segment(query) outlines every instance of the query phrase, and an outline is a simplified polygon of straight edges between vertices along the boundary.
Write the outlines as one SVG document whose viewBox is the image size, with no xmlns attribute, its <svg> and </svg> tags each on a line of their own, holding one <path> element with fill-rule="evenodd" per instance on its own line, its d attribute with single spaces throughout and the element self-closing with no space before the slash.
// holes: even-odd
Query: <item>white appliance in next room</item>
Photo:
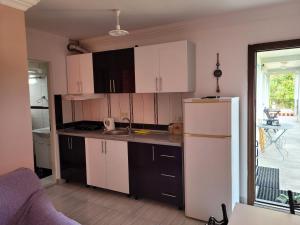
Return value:
<svg viewBox="0 0 300 225">
<path fill-rule="evenodd" d="M 184 154 L 185 176 L 185 210 L 186 216 L 206 221 L 211 215 L 221 220 L 222 216 L 221 204 L 225 202 L 229 216 L 234 206 L 239 200 L 239 97 L 224 97 L 216 99 L 206 99 L 192 98 L 184 100 Z"/>
</svg>

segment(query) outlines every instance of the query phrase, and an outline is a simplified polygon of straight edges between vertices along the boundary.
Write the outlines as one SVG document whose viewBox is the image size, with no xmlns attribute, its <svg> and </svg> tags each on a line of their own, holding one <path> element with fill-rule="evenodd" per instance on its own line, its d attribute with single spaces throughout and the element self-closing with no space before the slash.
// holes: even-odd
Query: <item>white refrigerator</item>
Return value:
<svg viewBox="0 0 300 225">
<path fill-rule="evenodd" d="M 206 221 L 211 215 L 221 220 L 222 216 L 221 204 L 225 202 L 227 209 L 228 215 L 230 215 L 235 203 L 239 202 L 239 97 L 223 97 L 216 99 L 206 99 L 192 98 L 184 100 L 184 158 L 185 192 L 185 210 L 186 216 Z"/>
</svg>

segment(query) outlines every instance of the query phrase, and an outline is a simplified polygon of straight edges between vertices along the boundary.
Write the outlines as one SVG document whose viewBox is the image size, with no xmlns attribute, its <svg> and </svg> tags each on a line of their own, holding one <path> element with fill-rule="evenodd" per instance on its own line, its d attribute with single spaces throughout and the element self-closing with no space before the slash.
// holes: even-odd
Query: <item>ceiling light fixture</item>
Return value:
<svg viewBox="0 0 300 225">
<path fill-rule="evenodd" d="M 287 69 L 287 66 L 288 62 L 287 61 L 283 61 L 279 63 L 281 63 L 281 64 L 280 68 L 283 69 Z"/>
<path fill-rule="evenodd" d="M 129 32 L 125 30 L 122 30 L 120 26 L 119 18 L 120 14 L 120 10 L 117 9 L 113 11 L 116 13 L 116 29 L 114 30 L 109 31 L 109 35 L 112 36 L 116 37 L 120 36 L 124 36 L 129 34 Z"/>
</svg>

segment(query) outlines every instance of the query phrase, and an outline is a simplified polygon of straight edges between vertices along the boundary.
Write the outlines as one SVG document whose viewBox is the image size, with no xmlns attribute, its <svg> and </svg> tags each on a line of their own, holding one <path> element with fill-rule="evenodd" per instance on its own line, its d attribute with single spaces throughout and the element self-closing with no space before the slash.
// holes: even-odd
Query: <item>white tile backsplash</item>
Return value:
<svg viewBox="0 0 300 225">
<path fill-rule="evenodd" d="M 29 84 L 30 96 L 30 102 L 31 106 L 43 106 L 48 107 L 48 96 L 47 81 L 47 77 L 42 77 L 44 78 L 35 78 L 36 83 L 31 83 Z M 49 109 L 31 109 L 32 121 L 32 129 L 37 129 L 41 128 L 48 127 L 50 126 L 49 121 Z M 41 98 L 43 97 L 44 95 L 46 99 Z"/>
<path fill-rule="evenodd" d="M 182 121 L 182 95 L 179 93 L 163 93 L 158 95 L 158 100 L 157 104 L 158 108 L 158 124 L 168 125 L 173 122 L 177 122 Z M 81 101 L 75 101 L 76 108 L 75 112 L 76 116 L 76 121 L 80 120 L 101 121 L 108 116 L 108 105 L 107 96 L 103 97 L 105 98 Z M 132 94 L 133 121 L 134 123 L 155 124 L 155 117 L 154 94 Z M 121 122 L 122 117 L 130 117 L 130 98 L 129 94 L 110 94 L 111 104 L 111 115 L 115 120 L 117 122 Z M 67 110 L 63 110 L 64 116 L 64 122 L 67 122 L 67 119 L 65 119 L 65 115 Z M 67 117 L 71 116 L 66 115 Z"/>
<path fill-rule="evenodd" d="M 162 124 L 165 125 L 170 124 L 171 120 L 170 103 L 170 94 L 166 93 L 161 93 L 163 94 L 158 94 L 158 100 L 157 98 L 158 104 L 158 124 Z"/>
<path fill-rule="evenodd" d="M 134 94 L 132 95 L 133 101 L 133 122 L 136 123 L 144 123 L 144 109 L 143 94 Z"/>
<path fill-rule="evenodd" d="M 41 98 L 44 96 L 48 99 L 47 79 L 47 77 L 44 77 L 40 79 L 35 78 L 36 82 L 37 83 L 33 83 L 29 84 L 30 94 L 30 102 L 31 106 L 48 106 L 48 101 Z"/>
<path fill-rule="evenodd" d="M 183 120 L 183 98 L 181 93 L 173 93 L 175 94 L 170 94 L 170 122 L 182 122 Z"/>
<path fill-rule="evenodd" d="M 130 109 L 129 98 L 129 94 L 118 94 L 119 96 L 119 109 L 120 107 L 119 118 L 121 119 L 125 117 L 130 118 Z"/>
<path fill-rule="evenodd" d="M 144 124 L 155 124 L 154 100 L 154 94 L 142 94 L 143 98 L 143 106 Z"/>
<path fill-rule="evenodd" d="M 102 99 L 91 99 L 93 100 L 82 101 L 83 116 L 83 120 L 95 121 L 99 121 L 103 120 L 103 112 L 102 114 L 103 108 L 103 103 Z"/>
</svg>

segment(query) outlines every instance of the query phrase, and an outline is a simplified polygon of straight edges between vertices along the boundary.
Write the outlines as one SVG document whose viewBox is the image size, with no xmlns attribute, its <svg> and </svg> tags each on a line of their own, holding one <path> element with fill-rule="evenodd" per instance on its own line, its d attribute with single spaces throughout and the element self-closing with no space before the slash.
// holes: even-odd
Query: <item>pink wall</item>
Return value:
<svg viewBox="0 0 300 225">
<path fill-rule="evenodd" d="M 216 82 L 212 75 L 216 61 L 216 53 L 220 52 L 221 67 L 224 75 L 220 80 L 221 94 L 224 96 L 237 96 L 241 97 L 240 117 L 241 121 L 240 128 L 240 150 L 241 154 L 240 158 L 241 174 L 241 200 L 246 202 L 247 192 L 247 86 L 247 48 L 249 44 L 291 39 L 300 38 L 300 30 L 299 26 L 300 16 L 300 3 L 290 3 L 272 7 L 250 10 L 218 16 L 204 18 L 199 20 L 146 29 L 142 30 L 132 31 L 129 36 L 114 38 L 106 36 L 93 38 L 82 40 L 82 43 L 93 51 L 122 48 L 138 45 L 144 45 L 186 39 L 195 42 L 197 47 L 196 66 L 196 96 L 215 95 L 215 88 Z"/>
<path fill-rule="evenodd" d="M 0 174 L 2 174 L 20 167 L 24 167 L 33 168 L 33 151 L 31 127 L 31 119 L 29 99 L 29 92 L 27 68 L 27 55 L 25 30 L 24 13 L 21 11 L 4 6 L 0 4 L 0 89 L 0 106 L 1 104 L 0 115 L 1 132 L 0 139 Z"/>
</svg>

